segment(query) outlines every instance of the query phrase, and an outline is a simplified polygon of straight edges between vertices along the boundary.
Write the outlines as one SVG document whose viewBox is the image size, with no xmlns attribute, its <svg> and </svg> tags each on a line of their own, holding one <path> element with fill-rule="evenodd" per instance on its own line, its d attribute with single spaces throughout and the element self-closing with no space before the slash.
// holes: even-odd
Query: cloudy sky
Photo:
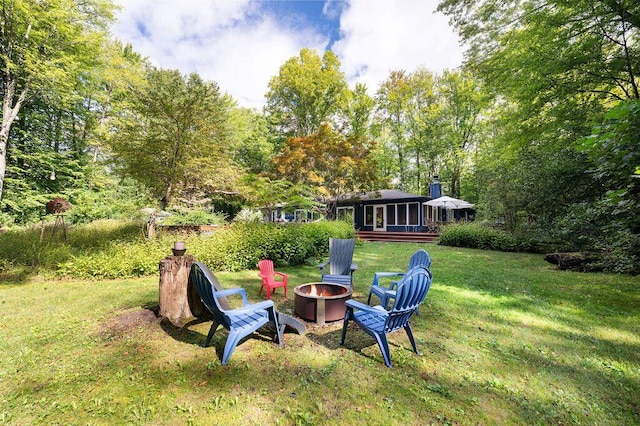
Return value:
<svg viewBox="0 0 640 426">
<path fill-rule="evenodd" d="M 371 95 L 392 70 L 415 71 L 420 65 L 439 73 L 444 69 L 452 69 L 461 65 L 462 53 L 458 40 L 444 15 L 435 12 L 438 0 L 285 0 L 275 1 L 253 0 L 115 0 L 122 6 L 113 34 L 120 40 L 131 43 L 136 51 L 149 58 L 152 64 L 160 68 L 178 69 L 185 74 L 196 71 L 205 79 L 217 82 L 222 90 L 233 96 L 241 106 L 260 108 L 264 104 L 269 80 L 278 74 L 279 67 L 305 47 L 315 49 L 320 53 L 330 49 L 337 55 L 351 87 L 357 82 L 366 83 Z"/>
</svg>

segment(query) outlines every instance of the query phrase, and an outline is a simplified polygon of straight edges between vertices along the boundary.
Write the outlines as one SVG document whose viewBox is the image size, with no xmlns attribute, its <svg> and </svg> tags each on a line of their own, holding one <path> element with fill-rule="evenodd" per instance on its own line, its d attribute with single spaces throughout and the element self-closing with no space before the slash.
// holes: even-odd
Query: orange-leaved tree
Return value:
<svg viewBox="0 0 640 426">
<path fill-rule="evenodd" d="M 326 212 L 329 217 L 333 217 L 335 203 L 340 199 L 346 197 L 349 193 L 362 192 L 377 188 L 378 182 L 376 171 L 377 167 L 372 155 L 373 143 L 366 138 L 356 135 L 348 137 L 334 132 L 328 124 L 322 124 L 317 133 L 303 137 L 293 137 L 286 140 L 284 147 L 278 155 L 274 157 L 277 170 L 281 177 L 295 183 L 305 184 L 313 188 L 318 200 L 326 206 Z"/>
</svg>

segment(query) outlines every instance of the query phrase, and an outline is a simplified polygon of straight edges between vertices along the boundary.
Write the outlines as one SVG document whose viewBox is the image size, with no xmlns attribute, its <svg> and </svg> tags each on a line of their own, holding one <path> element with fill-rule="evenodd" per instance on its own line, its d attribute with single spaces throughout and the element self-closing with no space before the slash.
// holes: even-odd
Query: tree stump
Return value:
<svg viewBox="0 0 640 426">
<path fill-rule="evenodd" d="M 174 326 L 181 327 L 194 318 L 201 316 L 207 311 L 199 297 L 195 288 L 189 284 L 189 275 L 191 266 L 195 260 L 191 254 L 187 256 L 168 256 L 159 263 L 160 280 L 159 278 L 159 313 L 162 317 L 167 318 Z"/>
</svg>

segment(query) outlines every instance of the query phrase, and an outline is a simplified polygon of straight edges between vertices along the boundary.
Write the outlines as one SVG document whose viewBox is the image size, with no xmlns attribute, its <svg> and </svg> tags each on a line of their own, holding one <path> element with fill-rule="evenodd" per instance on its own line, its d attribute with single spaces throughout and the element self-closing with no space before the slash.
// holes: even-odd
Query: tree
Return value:
<svg viewBox="0 0 640 426">
<path fill-rule="evenodd" d="M 375 106 L 375 100 L 368 95 L 366 85 L 357 82 L 354 90 L 349 92 L 348 101 L 345 116 L 346 114 L 343 132 L 350 136 L 365 138 L 371 136 L 372 117 Z"/>
<path fill-rule="evenodd" d="M 109 140 L 113 135 L 111 131 L 114 126 L 109 123 L 118 116 L 133 108 L 133 98 L 130 94 L 134 90 L 139 90 L 145 85 L 146 70 L 149 66 L 145 58 L 133 50 L 130 44 L 124 46 L 118 41 L 108 40 L 100 52 L 101 58 L 98 66 L 94 67 L 87 76 L 82 96 L 87 108 L 94 116 L 93 127 L 88 130 L 88 137 L 87 144 L 91 146 L 93 153 L 93 162 L 97 162 L 101 152 L 109 146 Z"/>
<path fill-rule="evenodd" d="M 229 124 L 232 155 L 235 162 L 246 169 L 249 173 L 258 174 L 268 170 L 271 164 L 270 158 L 274 150 L 274 146 L 269 139 L 268 123 L 264 115 L 254 110 L 245 108 L 235 108 L 230 111 Z"/>
<path fill-rule="evenodd" d="M 399 184 L 400 190 L 405 190 L 407 162 L 408 124 L 407 126 L 409 106 L 413 92 L 410 83 L 410 76 L 404 71 L 392 71 L 388 79 L 383 82 L 376 95 L 378 118 L 390 133 L 391 141 L 394 151 L 394 155 L 397 161 L 396 165 L 398 172 Z"/>
<path fill-rule="evenodd" d="M 407 124 L 408 139 L 407 154 L 410 159 L 410 169 L 407 174 L 408 182 L 407 189 L 423 195 L 429 186 L 428 181 L 430 176 L 437 175 L 442 163 L 442 144 L 438 137 L 438 119 L 443 107 L 443 103 L 438 97 L 438 85 L 439 80 L 436 75 L 424 68 L 420 68 L 410 75 L 409 83 L 412 94 L 408 105 Z"/>
<path fill-rule="evenodd" d="M 313 188 L 317 197 L 327 206 L 327 213 L 332 212 L 334 204 L 341 197 L 351 192 L 366 191 L 376 185 L 376 165 L 371 155 L 372 147 L 364 140 L 356 136 L 348 137 L 336 133 L 325 123 L 316 134 L 310 136 L 290 138 L 286 141 L 283 149 L 274 159 L 279 174 L 286 179 L 297 184 L 305 184 Z"/>
<path fill-rule="evenodd" d="M 133 112 L 122 117 L 111 146 L 121 164 L 123 173 L 145 184 L 160 201 L 160 208 L 164 209 L 174 201 L 174 195 L 180 193 L 187 198 L 232 186 L 239 176 L 232 166 L 227 154 L 227 123 L 231 100 L 221 95 L 218 86 L 212 82 L 205 82 L 196 73 L 184 78 L 177 70 L 150 69 L 147 78 L 148 84 L 143 90 L 132 93 L 135 102 Z"/>
<path fill-rule="evenodd" d="M 6 168 L 7 152 L 11 127 L 19 115 L 22 108 L 39 93 L 49 88 L 54 88 L 57 93 L 63 94 L 73 90 L 77 80 L 83 72 L 89 69 L 95 64 L 95 52 L 99 51 L 106 34 L 106 29 L 113 19 L 113 4 L 107 0 L 88 0 L 81 2 L 70 0 L 31 1 L 26 0 L 4 0 L 1 7 L 0 44 L 0 74 L 3 103 L 0 133 L 0 199 L 2 198 Z"/>
<path fill-rule="evenodd" d="M 570 228 L 573 236 L 591 241 L 590 249 L 600 249 L 613 259 L 616 271 L 623 258 L 637 260 L 640 243 L 629 236 L 637 235 L 637 223 L 622 218 L 635 217 L 635 205 L 627 196 L 637 190 L 630 160 L 635 163 L 637 148 L 637 131 L 633 130 L 637 119 L 634 105 L 640 97 L 640 52 L 637 41 L 640 34 L 640 3 L 630 0 L 528 1 L 505 4 L 494 0 L 471 2 L 464 0 L 444 0 L 438 8 L 451 16 L 466 43 L 470 46 L 467 62 L 497 97 L 501 109 L 495 118 L 490 156 L 493 160 L 493 172 L 487 172 L 486 196 L 509 201 L 506 209 L 514 223 L 507 224 L 514 228 L 521 226 L 531 235 L 540 234 L 547 237 L 547 242 L 562 243 Z M 624 179 L 615 168 L 624 165 Z M 615 223 L 616 232 L 612 232 L 611 223 Z M 627 254 L 611 256 L 615 252 Z"/>
<path fill-rule="evenodd" d="M 460 197 L 461 179 L 465 168 L 469 163 L 471 154 L 480 140 L 479 123 L 481 113 L 488 103 L 488 96 L 476 82 L 469 73 L 445 71 L 439 81 L 438 92 L 442 106 L 439 119 L 440 125 L 439 131 L 445 147 L 444 161 L 450 184 L 450 194 L 454 197 Z"/>
<path fill-rule="evenodd" d="M 311 188 L 303 184 L 295 184 L 287 180 L 281 179 L 272 179 L 267 176 L 262 176 L 254 174 L 248 174 L 242 179 L 241 186 L 241 193 L 246 203 L 250 206 L 265 209 L 268 217 L 280 206 L 285 205 L 285 208 L 299 208 L 309 210 L 313 209 L 317 207 L 313 200 L 313 194 Z"/>
<path fill-rule="evenodd" d="M 305 48 L 300 51 L 299 56 L 291 58 L 280 67 L 279 74 L 271 79 L 266 97 L 267 101 L 266 110 L 270 121 L 278 133 L 285 137 L 295 137 L 308 136 L 319 131 L 320 127 L 323 123 L 332 123 L 336 115 L 344 109 L 348 90 L 345 75 L 340 70 L 340 62 L 332 51 L 325 52 L 321 59 L 316 51 Z"/>
</svg>

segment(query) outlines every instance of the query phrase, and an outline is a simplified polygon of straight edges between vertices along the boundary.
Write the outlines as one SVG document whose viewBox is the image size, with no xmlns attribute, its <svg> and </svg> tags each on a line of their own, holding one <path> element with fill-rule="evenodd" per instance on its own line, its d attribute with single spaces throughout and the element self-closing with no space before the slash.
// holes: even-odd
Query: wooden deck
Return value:
<svg viewBox="0 0 640 426">
<path fill-rule="evenodd" d="M 398 242 L 418 242 L 431 243 L 438 238 L 438 233 L 406 232 L 385 232 L 363 231 L 356 231 L 356 237 L 365 241 L 375 241 Z"/>
</svg>

